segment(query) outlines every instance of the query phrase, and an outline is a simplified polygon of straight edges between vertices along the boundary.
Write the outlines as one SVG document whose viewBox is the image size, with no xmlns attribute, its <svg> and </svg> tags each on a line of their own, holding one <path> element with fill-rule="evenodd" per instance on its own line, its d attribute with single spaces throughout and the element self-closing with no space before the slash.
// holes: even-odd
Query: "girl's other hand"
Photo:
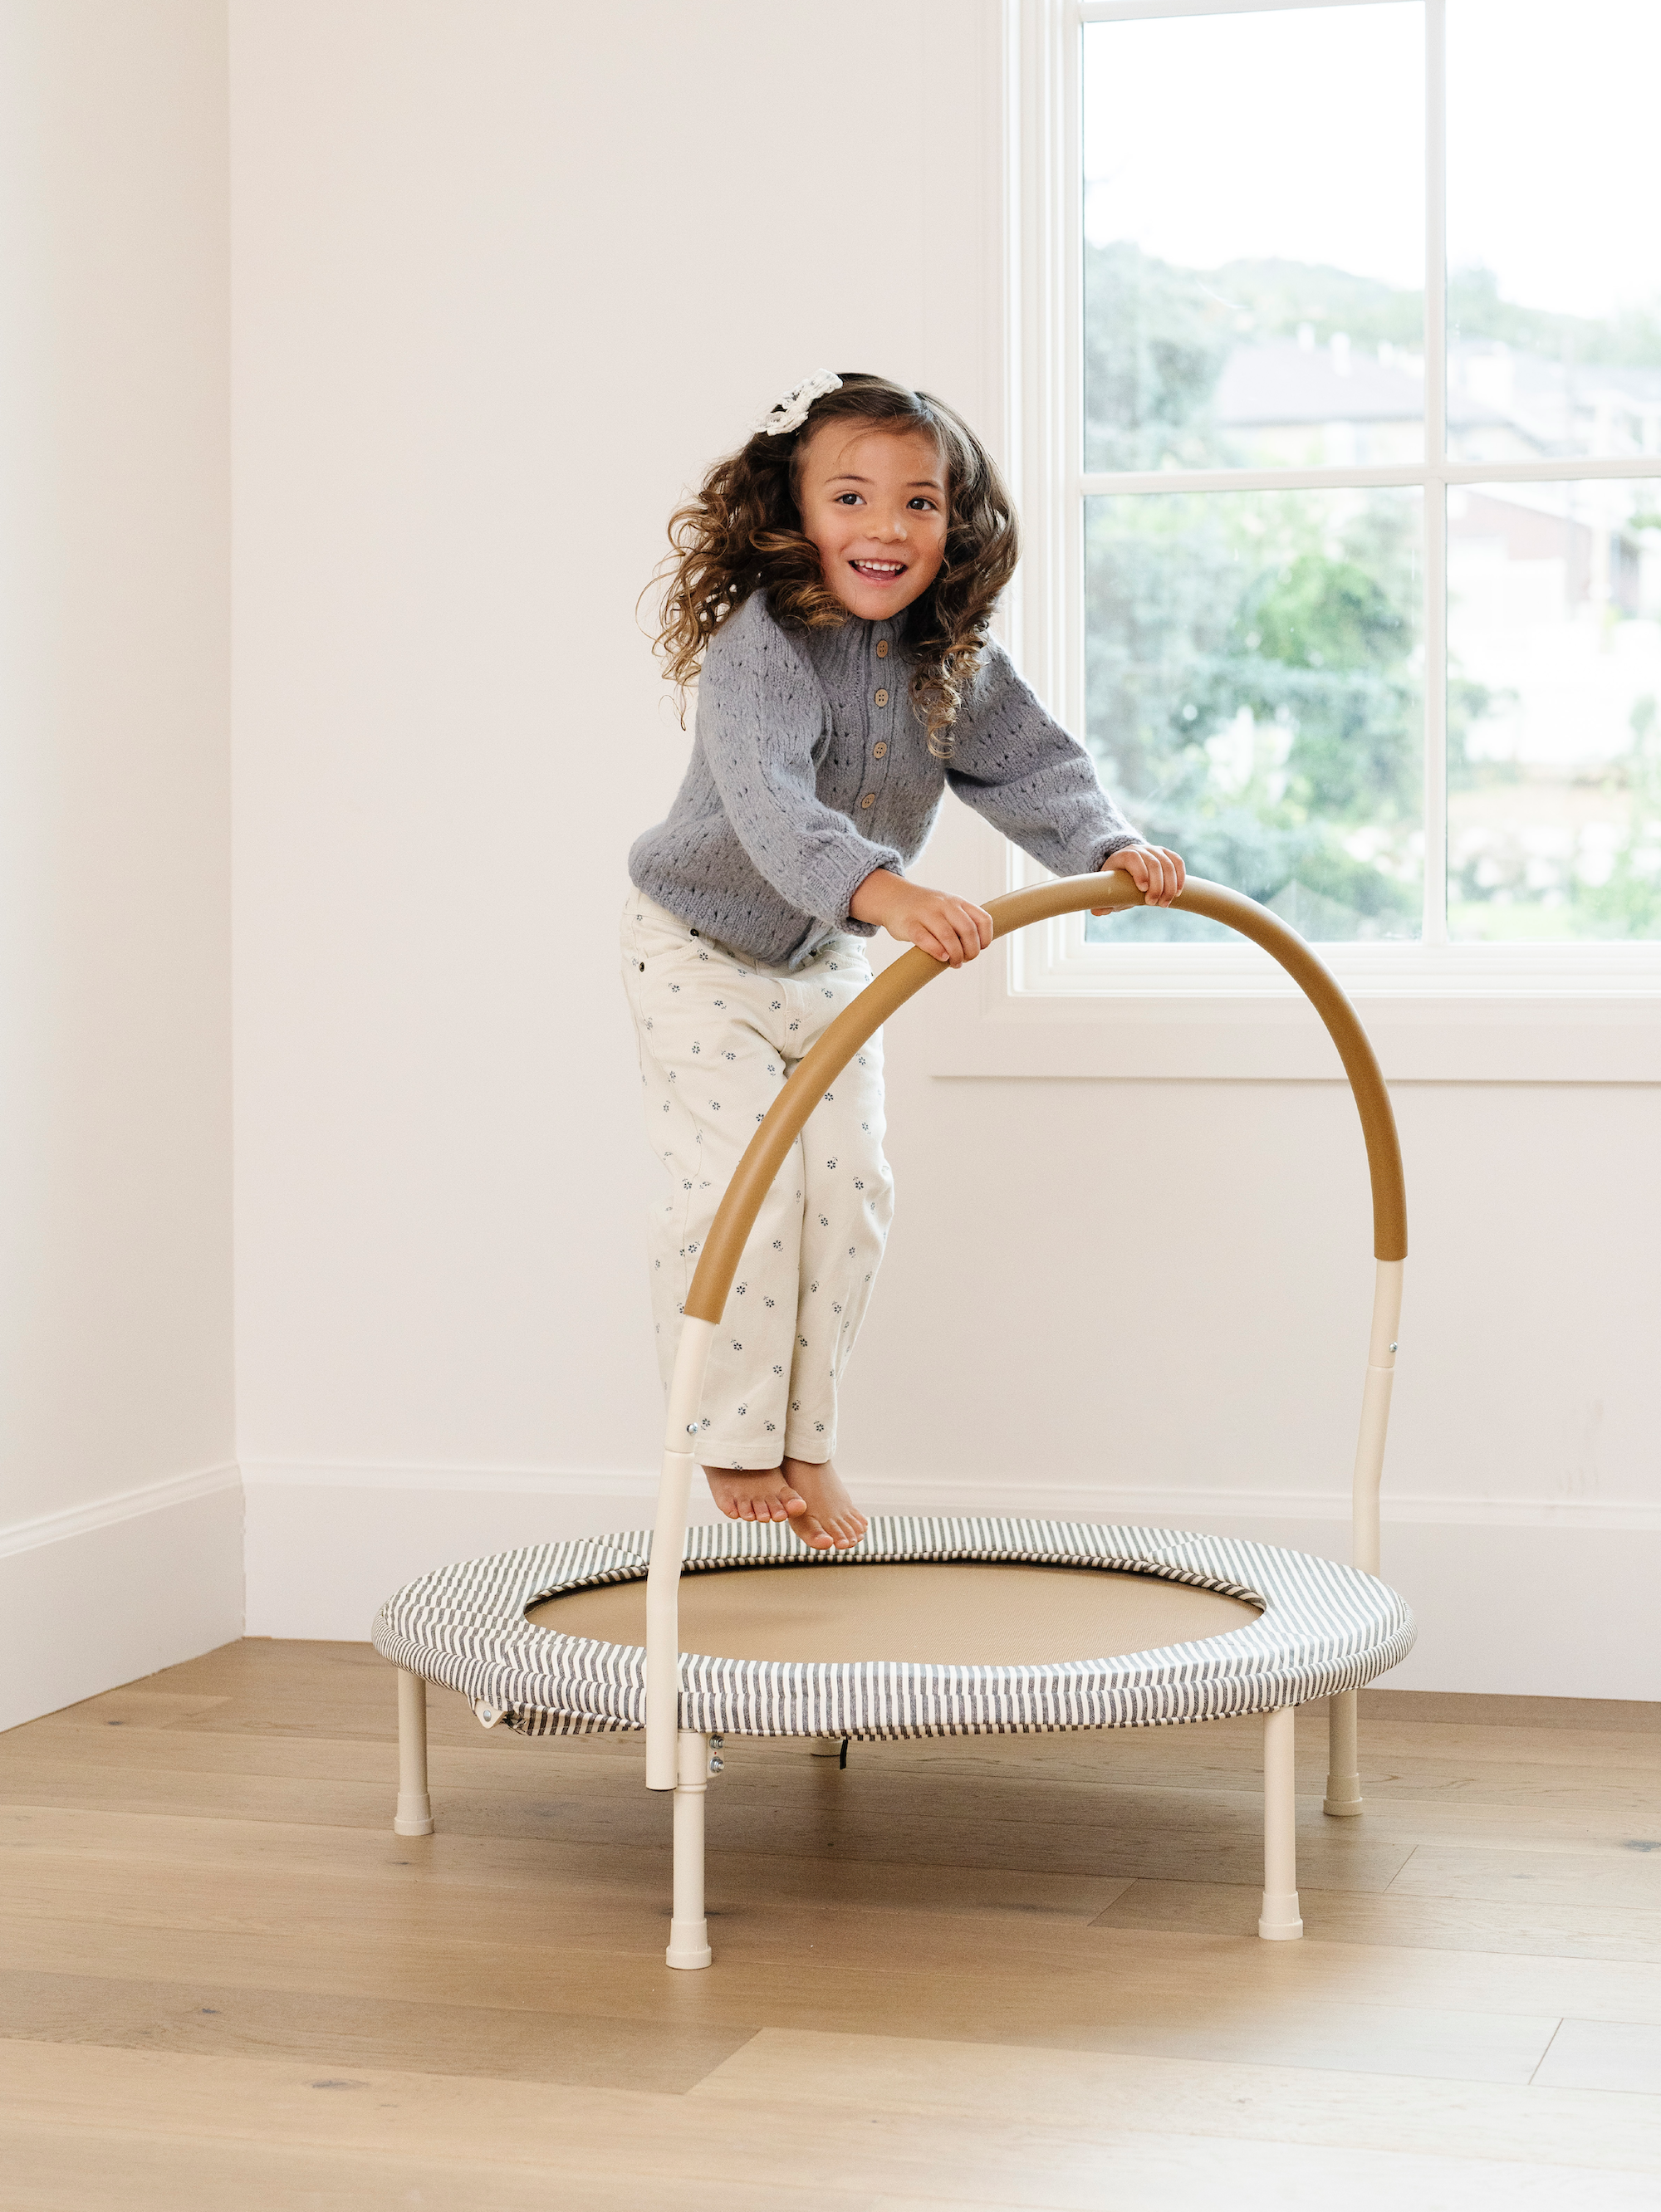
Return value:
<svg viewBox="0 0 1661 2212">
<path fill-rule="evenodd" d="M 983 908 L 954 895 L 913 884 L 886 869 L 876 869 L 860 884 L 849 904 L 852 918 L 881 927 L 897 940 L 911 943 L 939 961 L 957 968 L 973 959 L 994 940 L 993 918 Z"/>
<path fill-rule="evenodd" d="M 1123 871 L 1143 893 L 1147 905 L 1169 906 L 1183 888 L 1186 878 L 1185 865 L 1179 855 L 1167 849 L 1148 846 L 1122 848 L 1104 862 L 1102 872 Z M 1109 908 L 1092 909 L 1096 915 L 1110 912 Z"/>
</svg>

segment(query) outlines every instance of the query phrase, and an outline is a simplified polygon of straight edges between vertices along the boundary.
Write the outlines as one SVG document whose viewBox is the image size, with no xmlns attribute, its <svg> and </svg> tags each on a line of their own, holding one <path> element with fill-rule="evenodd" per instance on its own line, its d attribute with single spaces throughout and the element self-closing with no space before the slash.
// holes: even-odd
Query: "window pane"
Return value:
<svg viewBox="0 0 1661 2212">
<path fill-rule="evenodd" d="M 1661 453 L 1661 228 L 1656 218 L 1655 89 L 1661 80 L 1661 6 L 1646 0 L 1452 0 L 1449 10 L 1449 440 L 1456 459 L 1498 461 L 1570 454 Z"/>
<path fill-rule="evenodd" d="M 1661 480 L 1452 487 L 1449 494 L 1449 894 L 1451 933 L 1457 939 L 1661 939 Z"/>
<path fill-rule="evenodd" d="M 1237 465 L 1342 465 L 1417 461 L 1423 454 L 1423 24 L 1418 2 L 1091 25 L 1084 31 L 1086 469 L 1094 470 Z"/>
<path fill-rule="evenodd" d="M 1196 494 L 1091 498 L 1086 503 L 1087 731 L 1106 784 L 1144 835 L 1181 852 L 1193 871 L 1258 898 L 1311 940 L 1408 939 L 1420 935 L 1422 893 L 1421 714 L 1419 617 L 1421 582 L 1421 495 L 1417 490 Z M 1226 933 L 1170 915 L 1143 912 L 1090 927 L 1108 941 Z"/>
</svg>

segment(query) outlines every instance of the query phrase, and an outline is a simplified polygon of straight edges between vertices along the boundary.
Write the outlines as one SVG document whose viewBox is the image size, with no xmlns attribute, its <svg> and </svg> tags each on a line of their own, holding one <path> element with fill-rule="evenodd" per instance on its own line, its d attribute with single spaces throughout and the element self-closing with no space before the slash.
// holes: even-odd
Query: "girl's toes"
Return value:
<svg viewBox="0 0 1661 2212">
<path fill-rule="evenodd" d="M 807 1510 L 806 1501 L 794 1492 L 786 1492 L 782 1499 L 785 1518 L 806 1514 Z"/>
</svg>

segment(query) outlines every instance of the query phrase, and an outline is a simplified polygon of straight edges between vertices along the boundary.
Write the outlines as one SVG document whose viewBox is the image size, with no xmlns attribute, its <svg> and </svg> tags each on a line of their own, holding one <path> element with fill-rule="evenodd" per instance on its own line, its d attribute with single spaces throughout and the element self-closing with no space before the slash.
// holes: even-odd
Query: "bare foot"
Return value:
<svg viewBox="0 0 1661 2212">
<path fill-rule="evenodd" d="M 712 1497 L 719 1510 L 728 1517 L 757 1522 L 788 1522 L 805 1542 L 813 1548 L 830 1548 L 835 1539 L 822 1528 L 805 1501 L 785 1476 L 782 1468 L 763 1471 L 742 1471 L 705 1467 L 704 1471 Z"/>
<path fill-rule="evenodd" d="M 805 1502 L 811 1521 L 792 1523 L 799 1534 L 810 1524 L 828 1531 L 836 1548 L 849 1548 L 859 1541 L 868 1528 L 867 1519 L 855 1505 L 831 1462 L 815 1463 L 786 1457 L 781 1473 L 785 1480 Z"/>
</svg>

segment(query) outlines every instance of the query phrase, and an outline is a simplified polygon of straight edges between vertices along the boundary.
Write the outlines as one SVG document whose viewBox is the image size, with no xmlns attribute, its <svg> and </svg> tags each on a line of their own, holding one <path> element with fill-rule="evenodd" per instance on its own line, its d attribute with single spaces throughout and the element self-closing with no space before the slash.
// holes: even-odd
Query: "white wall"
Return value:
<svg viewBox="0 0 1661 2212">
<path fill-rule="evenodd" d="M 667 806 L 687 752 L 634 612 L 683 487 L 781 387 L 823 363 L 889 368 L 986 411 L 997 328 L 985 310 L 997 188 L 981 118 L 993 92 L 978 10 L 946 0 L 800 11 L 750 0 L 712 12 L 662 1 L 629 10 L 447 0 L 239 0 L 232 12 L 235 337 L 239 1386 L 241 1452 L 249 1478 L 251 1629 L 361 1635 L 379 1598 L 440 1553 L 480 1549 L 611 1513 L 636 1525 L 660 1433 L 637 1218 L 649 1186 L 615 949 L 629 842 Z"/>
<path fill-rule="evenodd" d="M 356 1636 L 392 1586 L 447 1555 L 645 1518 L 660 1421 L 636 1218 L 650 1184 L 612 946 L 629 840 L 666 805 L 686 755 L 632 611 L 676 493 L 777 388 L 819 365 L 880 368 L 939 389 L 995 433 L 1001 348 L 996 9 L 961 0 L 610 10 L 502 0 L 234 0 L 232 12 L 236 404 L 237 1358 L 252 1631 Z M 922 1031 L 890 1037 L 899 1225 L 851 1389 L 843 1462 L 873 1504 L 1007 1506 L 1236 1527 L 1340 1552 L 1370 1284 L 1360 1156 L 1345 1093 L 1334 1084 L 937 1081 Z M 1642 1592 L 1661 1566 L 1651 1349 L 1656 1331 L 1654 1088 L 1576 1084 L 1402 1086 L 1414 1237 L 1384 1563 L 1422 1612 L 1422 1645 L 1396 1680 L 1432 1687 L 1661 1696 Z"/>
<path fill-rule="evenodd" d="M 0 1500 L 0 1726 L 204 1649 L 238 1632 L 241 1609 L 240 1507 L 234 1459 L 230 1314 L 228 566 L 228 466 L 225 25 L 217 0 L 9 0 L 0 14 L 0 301 L 6 369 L 0 424 L 0 982 L 5 1463 Z"/>
</svg>

